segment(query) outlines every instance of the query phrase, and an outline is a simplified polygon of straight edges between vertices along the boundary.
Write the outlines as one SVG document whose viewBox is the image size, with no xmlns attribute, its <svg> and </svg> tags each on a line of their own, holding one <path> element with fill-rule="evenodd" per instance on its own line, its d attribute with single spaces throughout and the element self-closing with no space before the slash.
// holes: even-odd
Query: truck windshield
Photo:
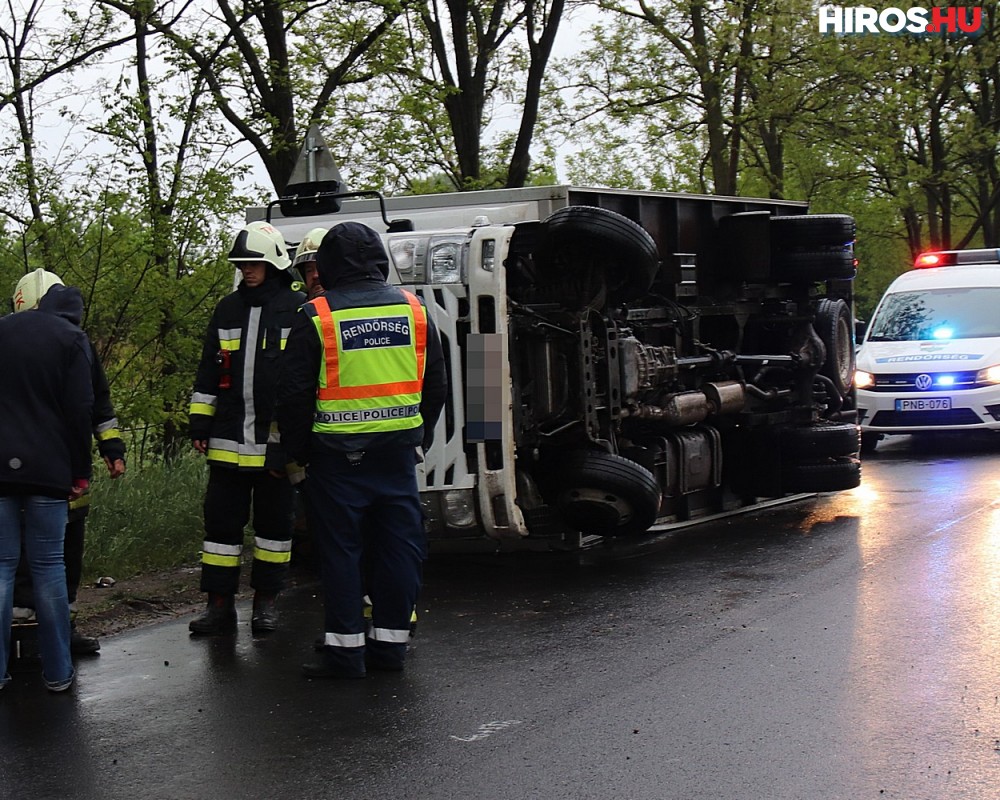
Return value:
<svg viewBox="0 0 1000 800">
<path fill-rule="evenodd" d="M 949 288 L 921 291 L 896 293 L 887 295 L 870 325 L 868 341 L 942 341 L 957 339 L 1000 337 L 1000 287 L 974 287 L 970 288 Z"/>
</svg>

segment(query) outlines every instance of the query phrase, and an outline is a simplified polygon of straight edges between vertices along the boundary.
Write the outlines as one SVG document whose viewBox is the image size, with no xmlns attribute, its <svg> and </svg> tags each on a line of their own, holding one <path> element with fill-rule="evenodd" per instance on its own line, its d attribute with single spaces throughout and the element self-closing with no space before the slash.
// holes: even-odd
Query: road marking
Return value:
<svg viewBox="0 0 1000 800">
<path fill-rule="evenodd" d="M 502 730 L 521 724 L 521 720 L 506 720 L 504 721 L 492 721 L 479 726 L 477 732 L 470 736 L 466 737 L 451 735 L 450 738 L 457 741 L 468 742 L 472 742 L 484 739 Z"/>
</svg>

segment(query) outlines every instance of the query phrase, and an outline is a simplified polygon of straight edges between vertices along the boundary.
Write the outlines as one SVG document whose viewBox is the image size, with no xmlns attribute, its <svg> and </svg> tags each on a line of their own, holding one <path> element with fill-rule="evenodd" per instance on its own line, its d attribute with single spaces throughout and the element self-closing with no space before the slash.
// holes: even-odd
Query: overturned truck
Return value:
<svg viewBox="0 0 1000 800">
<path fill-rule="evenodd" d="M 420 473 L 431 547 L 576 547 L 608 537 L 632 536 L 748 509 L 790 495 L 851 489 L 860 483 L 859 432 L 855 403 L 853 297 L 855 223 L 845 214 L 808 215 L 806 204 L 783 201 L 557 186 L 383 199 L 374 193 L 344 193 L 337 182 L 301 183 L 285 199 L 249 212 L 248 219 L 270 218 L 293 247 L 310 229 L 353 219 L 381 231 L 391 259 L 391 280 L 421 295 L 442 335 L 452 391 Z"/>
</svg>

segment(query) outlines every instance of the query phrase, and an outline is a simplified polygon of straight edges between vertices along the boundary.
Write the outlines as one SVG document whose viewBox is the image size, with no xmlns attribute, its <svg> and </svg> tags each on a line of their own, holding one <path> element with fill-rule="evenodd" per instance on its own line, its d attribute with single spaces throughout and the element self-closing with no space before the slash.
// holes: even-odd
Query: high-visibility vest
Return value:
<svg viewBox="0 0 1000 800">
<path fill-rule="evenodd" d="M 312 432 L 326 434 L 359 434 L 398 431 L 416 428 L 422 425 L 420 406 L 425 364 L 428 322 L 426 310 L 414 295 L 404 291 L 407 302 L 389 305 L 331 310 L 325 296 L 310 301 L 316 312 L 312 318 L 323 346 Z"/>
</svg>

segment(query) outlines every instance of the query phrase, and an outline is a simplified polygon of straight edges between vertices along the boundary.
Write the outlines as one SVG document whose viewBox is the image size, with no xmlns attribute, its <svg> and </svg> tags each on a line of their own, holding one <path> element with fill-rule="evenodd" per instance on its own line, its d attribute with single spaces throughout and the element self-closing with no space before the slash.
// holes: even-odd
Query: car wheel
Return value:
<svg viewBox="0 0 1000 800">
<path fill-rule="evenodd" d="M 586 534 L 614 536 L 642 533 L 654 523 L 659 509 L 662 494 L 653 474 L 641 465 L 620 456 L 598 451 L 584 453 L 570 462 L 560 483 L 562 488 L 556 504 L 568 525 Z"/>
<path fill-rule="evenodd" d="M 814 326 L 826 349 L 826 358 L 820 372 L 832 380 L 839 394 L 843 397 L 849 393 L 855 370 L 855 345 L 853 331 L 853 320 L 851 310 L 847 303 L 841 299 L 824 298 L 819 305 Z"/>
<path fill-rule="evenodd" d="M 590 280 L 583 280 L 584 285 L 593 286 L 598 275 L 606 285 L 608 302 L 617 303 L 642 297 L 648 292 L 659 269 L 659 258 L 654 240 L 648 232 L 635 222 L 615 212 L 602 208 L 586 206 L 569 206 L 556 211 L 544 221 L 540 234 L 539 255 L 543 269 L 552 269 L 560 273 L 590 273 Z M 590 298 L 563 298 L 572 302 L 588 302 Z"/>
<path fill-rule="evenodd" d="M 863 454 L 872 454 L 876 451 L 878 444 L 882 437 L 882 434 L 870 432 L 862 432 L 861 437 L 861 443 L 860 452 Z"/>
</svg>

